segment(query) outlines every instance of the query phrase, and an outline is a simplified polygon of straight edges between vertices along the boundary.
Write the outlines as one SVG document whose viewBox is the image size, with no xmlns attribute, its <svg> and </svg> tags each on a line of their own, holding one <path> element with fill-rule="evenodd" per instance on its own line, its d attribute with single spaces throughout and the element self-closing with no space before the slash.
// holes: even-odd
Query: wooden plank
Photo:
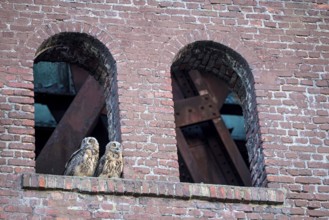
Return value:
<svg viewBox="0 0 329 220">
<path fill-rule="evenodd" d="M 191 152 L 183 134 L 180 128 L 176 128 L 176 133 L 177 143 L 178 149 L 186 165 L 186 166 L 190 173 L 192 177 L 194 182 L 202 182 L 203 178 L 202 177 L 202 172 L 198 169 L 200 168 L 196 162 L 195 164 L 195 160 Z"/>
<path fill-rule="evenodd" d="M 176 127 L 180 127 L 193 124 L 198 123 L 209 120 L 219 117 L 219 111 L 215 103 L 212 102 L 209 95 L 203 95 L 201 96 L 197 96 L 185 99 L 177 100 L 174 103 L 175 113 L 175 117 Z"/>
<path fill-rule="evenodd" d="M 215 119 L 212 120 L 219 135 L 231 159 L 245 186 L 251 186 L 251 176 L 250 172 L 241 155 L 238 149 L 229 132 L 221 118 L 220 116 L 219 118 Z"/>
<path fill-rule="evenodd" d="M 86 81 L 81 88 L 79 92 L 74 99 L 44 147 L 40 153 L 36 161 L 36 169 L 37 173 L 59 174 L 59 175 L 63 173 L 66 162 L 74 151 L 79 148 L 81 140 L 93 129 L 101 111 L 105 104 L 104 92 L 102 87 L 99 84 L 92 76 L 88 76 Z"/>
</svg>

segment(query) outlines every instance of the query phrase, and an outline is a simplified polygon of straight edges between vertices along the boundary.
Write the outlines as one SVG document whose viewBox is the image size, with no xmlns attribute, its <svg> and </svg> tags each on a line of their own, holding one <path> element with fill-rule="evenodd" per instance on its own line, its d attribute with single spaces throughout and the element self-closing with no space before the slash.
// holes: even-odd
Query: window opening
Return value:
<svg viewBox="0 0 329 220">
<path fill-rule="evenodd" d="M 184 182 L 228 184 L 229 185 L 251 185 L 251 175 L 249 169 L 249 164 L 248 155 L 246 147 L 246 135 L 244 129 L 244 122 L 241 105 L 239 99 L 235 93 L 231 91 L 225 83 L 213 74 L 202 73 L 195 69 L 189 70 L 182 70 L 178 68 L 173 70 L 173 88 L 177 139 L 178 145 L 178 156 L 180 167 L 180 180 Z"/>
<path fill-rule="evenodd" d="M 39 62 L 34 64 L 34 81 L 35 103 L 35 135 L 36 141 L 35 145 L 36 161 L 36 169 L 37 173 L 57 174 L 62 174 L 65 164 L 70 156 L 76 149 L 83 137 L 88 136 L 92 136 L 96 138 L 100 145 L 100 158 L 104 152 L 104 147 L 109 142 L 108 135 L 108 127 L 107 112 L 105 106 L 105 99 L 100 85 L 87 71 L 75 65 L 63 62 Z"/>
</svg>

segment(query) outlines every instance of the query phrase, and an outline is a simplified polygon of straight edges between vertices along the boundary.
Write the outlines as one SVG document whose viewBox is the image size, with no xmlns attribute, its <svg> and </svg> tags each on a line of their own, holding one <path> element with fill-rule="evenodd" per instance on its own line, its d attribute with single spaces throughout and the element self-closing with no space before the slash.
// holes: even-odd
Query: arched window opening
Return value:
<svg viewBox="0 0 329 220">
<path fill-rule="evenodd" d="M 180 179 L 182 182 L 209 183 L 233 185 L 248 186 L 252 185 L 251 180 L 249 153 L 246 147 L 248 140 L 245 129 L 246 125 L 245 121 L 246 115 L 247 91 L 244 83 L 239 75 L 246 73 L 242 71 L 249 71 L 248 66 L 242 66 L 239 62 L 240 57 L 234 57 L 230 56 L 231 50 L 224 46 L 214 42 L 208 41 L 200 41 L 191 44 L 182 49 L 176 57 L 171 69 L 172 75 L 175 115 L 176 130 L 178 150 L 178 155 L 180 167 Z"/>
<path fill-rule="evenodd" d="M 80 147 L 81 140 L 87 136 L 92 136 L 96 138 L 100 145 L 100 157 L 104 153 L 106 145 L 110 139 L 120 141 L 119 126 L 117 91 L 115 83 L 116 72 L 115 61 L 105 46 L 96 39 L 88 35 L 79 33 L 60 33 L 46 40 L 38 49 L 34 64 L 35 123 L 36 153 L 36 172 L 40 173 L 55 174 L 59 175 L 63 174 L 65 164 L 74 151 Z"/>
<path fill-rule="evenodd" d="M 95 91 L 89 88 L 89 89 L 80 90 L 82 86 L 86 83 L 89 73 L 83 69 L 77 66 L 62 62 L 40 62 L 34 65 L 34 79 L 35 85 L 34 89 L 35 95 L 35 135 L 36 141 L 35 146 L 36 160 L 44 147 L 52 142 L 58 142 L 57 137 L 51 135 L 65 114 L 69 118 L 63 120 L 72 120 L 72 114 L 75 114 L 74 111 L 79 111 L 81 107 L 80 99 L 75 99 L 79 92 L 86 93 L 96 93 Z M 90 125 L 86 133 L 80 134 L 84 136 L 92 136 L 96 138 L 100 145 L 100 154 L 102 155 L 105 151 L 104 147 L 109 141 L 108 136 L 107 111 L 105 107 L 105 99 L 101 97 L 94 103 L 98 103 L 103 106 L 101 111 L 96 110 L 93 114 L 98 114 L 98 117 L 88 117 L 87 115 L 82 118 L 88 118 L 95 121 L 89 123 Z M 91 96 L 96 98 L 100 97 L 95 94 Z M 63 127 L 64 132 L 68 127 Z M 87 97 L 83 93 L 82 97 Z M 54 140 L 50 139 L 51 137 L 56 139 Z M 47 170 L 48 166 L 44 165 Z M 94 85 L 98 85 L 93 81 Z M 80 132 L 84 132 L 81 128 Z M 95 82 L 96 80 L 91 78 Z M 70 107 L 70 113 L 68 110 Z M 78 126 L 77 124 L 72 126 Z M 67 143 L 61 143 L 64 145 Z"/>
</svg>

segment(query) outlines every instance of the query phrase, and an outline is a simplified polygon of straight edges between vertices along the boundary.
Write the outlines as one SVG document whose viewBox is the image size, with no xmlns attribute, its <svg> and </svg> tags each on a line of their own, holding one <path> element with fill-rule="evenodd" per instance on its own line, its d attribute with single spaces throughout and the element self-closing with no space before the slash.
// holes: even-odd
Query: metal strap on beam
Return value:
<svg viewBox="0 0 329 220">
<path fill-rule="evenodd" d="M 217 108 L 215 103 L 211 100 L 210 96 L 206 94 L 206 95 L 197 96 L 185 99 L 177 100 L 174 102 L 175 114 L 175 119 L 176 125 L 177 127 L 181 127 L 213 119 L 219 117 L 219 109 Z"/>
</svg>

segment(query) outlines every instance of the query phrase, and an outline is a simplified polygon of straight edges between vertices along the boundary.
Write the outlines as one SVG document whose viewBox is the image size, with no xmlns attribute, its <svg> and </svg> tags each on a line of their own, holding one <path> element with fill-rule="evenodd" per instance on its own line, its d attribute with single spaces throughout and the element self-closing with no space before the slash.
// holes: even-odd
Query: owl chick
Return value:
<svg viewBox="0 0 329 220">
<path fill-rule="evenodd" d="M 95 172 L 94 176 L 99 177 L 115 178 L 119 178 L 121 175 L 123 169 L 122 150 L 120 142 L 112 141 L 106 145 L 106 149 L 104 154 L 99 161 L 97 168 Z"/>
<path fill-rule="evenodd" d="M 64 175 L 75 176 L 93 176 L 94 173 L 96 168 L 99 157 L 99 144 L 97 140 L 95 138 L 91 137 L 86 137 L 82 140 L 81 144 L 80 149 L 74 152 L 71 156 L 68 162 L 66 163 L 65 168 Z"/>
</svg>

